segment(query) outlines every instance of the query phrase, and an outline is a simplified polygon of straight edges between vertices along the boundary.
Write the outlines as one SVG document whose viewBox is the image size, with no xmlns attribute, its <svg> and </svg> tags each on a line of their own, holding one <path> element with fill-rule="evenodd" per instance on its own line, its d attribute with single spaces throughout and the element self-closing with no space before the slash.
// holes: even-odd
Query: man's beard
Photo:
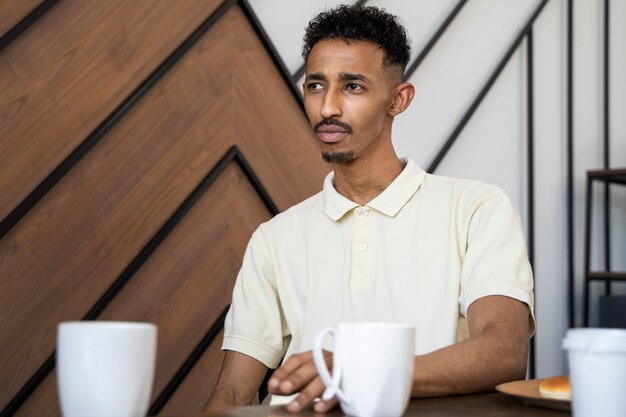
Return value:
<svg viewBox="0 0 626 417">
<path fill-rule="evenodd" d="M 354 156 L 353 152 L 349 151 L 322 151 L 322 158 L 328 163 L 337 163 L 337 164 L 350 162 L 350 161 L 354 160 Z"/>
<path fill-rule="evenodd" d="M 328 163 L 346 163 L 352 161 L 354 158 L 353 152 L 349 151 L 322 151 L 322 158 Z M 344 129 L 347 134 L 352 134 L 353 130 L 351 126 L 347 123 L 341 121 L 337 119 L 324 118 L 314 126 L 314 130 L 317 134 L 319 128 L 323 126 L 328 126 L 333 125 L 338 126 Z"/>
</svg>

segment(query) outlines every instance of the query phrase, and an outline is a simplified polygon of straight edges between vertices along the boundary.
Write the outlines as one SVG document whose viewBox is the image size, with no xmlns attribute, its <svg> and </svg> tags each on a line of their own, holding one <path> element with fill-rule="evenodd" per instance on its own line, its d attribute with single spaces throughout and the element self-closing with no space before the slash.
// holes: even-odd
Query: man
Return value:
<svg viewBox="0 0 626 417">
<path fill-rule="evenodd" d="M 324 389 L 315 369 L 310 351 L 314 333 L 339 321 L 372 320 L 411 323 L 417 327 L 413 396 L 434 396 L 490 390 L 500 382 L 525 378 L 529 335 L 533 325 L 532 275 L 527 258 L 519 216 L 502 190 L 482 183 L 428 175 L 409 160 L 398 159 L 391 143 L 392 121 L 410 105 L 415 88 L 401 79 L 411 54 L 405 32 L 394 17 L 373 7 L 343 6 L 317 16 L 307 28 L 303 55 L 307 63 L 304 90 L 305 109 L 324 158 L 334 169 L 325 180 L 323 191 L 261 225 L 251 238 L 234 291 L 233 304 L 226 320 L 223 349 L 227 351 L 219 379 L 208 408 L 251 403 L 267 371 L 286 359 L 268 382 L 268 391 L 276 395 L 296 395 L 287 407 L 294 412 L 312 404 Z M 324 412 L 337 404 L 335 400 L 314 402 L 314 410 Z"/>
</svg>

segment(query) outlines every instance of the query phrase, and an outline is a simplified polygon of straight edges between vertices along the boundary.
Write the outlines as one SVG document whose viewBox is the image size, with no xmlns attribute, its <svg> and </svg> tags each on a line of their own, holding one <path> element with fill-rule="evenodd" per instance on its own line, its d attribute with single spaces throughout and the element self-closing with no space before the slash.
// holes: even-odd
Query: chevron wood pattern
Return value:
<svg viewBox="0 0 626 417">
<path fill-rule="evenodd" d="M 0 177 L 0 218 L 3 218 L 109 114 L 219 4 L 218 0 L 187 0 L 172 8 L 168 1 L 102 1 L 91 3 L 74 0 L 64 0 L 52 8 L 38 23 L 23 34 L 0 54 L 0 138 L 0 164 L 4 171 Z"/>
<path fill-rule="evenodd" d="M 232 162 L 229 166 L 195 205 L 120 294 L 109 306 L 101 316 L 101 320 L 125 320 L 154 322 L 158 326 L 159 336 L 157 367 L 152 400 L 161 392 L 192 349 L 230 301 L 230 295 L 245 247 L 245 239 L 251 235 L 257 225 L 271 217 L 241 171 Z M 177 405 L 177 411 L 198 412 L 208 397 L 207 390 L 211 389 L 221 364 L 218 352 L 222 341 L 216 340 L 207 354 L 214 366 L 197 380 L 189 383 L 206 398 L 196 398 L 193 404 L 186 400 Z M 31 398 L 29 402 L 19 410 L 17 416 L 31 416 L 46 413 L 57 416 L 55 375 L 50 375 Z"/>
<path fill-rule="evenodd" d="M 160 414 L 166 415 L 174 415 L 181 412 L 180 410 L 192 410 L 196 412 L 203 409 L 216 383 L 219 372 L 224 356 L 224 352 L 220 349 L 223 332 L 218 335 L 216 340 L 204 354 L 193 370 L 163 409 Z"/>
<path fill-rule="evenodd" d="M 20 1 L 8 0 L 0 0 L 0 37 L 1 37 L 40 4 L 42 0 L 24 0 Z"/>
<path fill-rule="evenodd" d="M 0 410 L 7 404 L 53 350 L 57 322 L 81 319 L 233 143 L 237 144 L 281 211 L 320 190 L 327 167 L 321 160 L 306 119 L 240 9 L 234 5 L 119 123 L 0 241 L 0 376 Z M 233 281 L 250 234 L 257 225 L 271 217 L 237 167 L 229 167 L 126 285 L 98 319 L 155 321 L 160 327 L 159 354 L 155 396 L 163 388 L 230 299 Z M 16 415 L 58 415 L 54 378 L 51 373 Z M 195 392 L 189 403 L 198 411 L 213 383 L 220 354 L 206 353 L 198 365 L 213 369 L 203 386 L 201 375 L 183 384 L 180 392 Z M 49 128 L 50 141 L 79 137 L 89 131 L 81 125 L 67 124 L 64 131 Z M 107 100 L 87 104 L 95 110 L 89 117 L 70 106 L 64 110 L 85 123 L 91 123 L 90 117 L 110 111 Z M 21 176 L 37 176 L 42 167 L 18 163 Z M 36 143 L 35 131 L 24 128 L 23 136 Z M 26 146 L 23 151 L 26 158 L 37 159 Z M 134 46 L 143 47 L 143 38 L 139 34 Z M 34 50 L 45 42 L 37 38 L 33 46 Z M 31 108 L 36 118 L 44 109 Z M 157 11 L 144 11 L 154 19 Z M 119 17 L 124 9 L 112 12 Z"/>
</svg>

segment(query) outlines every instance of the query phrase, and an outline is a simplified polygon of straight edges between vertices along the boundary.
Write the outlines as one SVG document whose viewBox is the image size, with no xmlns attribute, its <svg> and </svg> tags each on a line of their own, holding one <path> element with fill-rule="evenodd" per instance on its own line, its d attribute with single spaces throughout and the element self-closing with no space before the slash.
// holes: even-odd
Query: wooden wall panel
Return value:
<svg viewBox="0 0 626 417">
<path fill-rule="evenodd" d="M 17 417 L 60 417 L 61 415 L 58 403 L 58 399 L 56 377 L 56 369 L 50 373 L 38 387 L 25 404 L 19 408 L 15 415 Z"/>
<path fill-rule="evenodd" d="M 0 166 L 0 220 L 4 217 L 20 202 L 174 50 L 219 4 L 219 0 L 189 0 L 178 2 L 174 8 L 169 1 L 140 0 L 136 1 L 113 0 L 90 2 L 75 0 L 63 0 L 46 13 L 36 24 L 11 43 L 0 55 Z"/>
<path fill-rule="evenodd" d="M 187 415 L 195 413 L 201 413 L 216 383 L 225 353 L 221 349 L 223 331 L 220 331 L 216 338 L 202 356 L 196 365 L 159 414 L 164 416 L 179 415 Z M 38 388 L 27 403 L 18 410 L 14 417 L 60 417 L 57 395 L 56 373 L 54 370 Z"/>
<path fill-rule="evenodd" d="M 41 3 L 44 0 L 0 0 L 0 37 L 2 37 L 5 33 L 11 29 Z"/>
<path fill-rule="evenodd" d="M 220 350 L 223 334 L 221 333 L 202 357 L 196 366 L 163 409 L 161 414 L 186 413 L 197 413 L 201 412 L 211 393 L 217 380 L 224 354 Z M 232 189 L 228 194 L 233 200 L 228 213 L 230 244 L 238 263 L 236 270 L 237 273 L 250 236 L 260 223 L 270 219 L 266 209 L 245 178 L 239 175 L 235 179 Z M 223 295 L 230 303 L 230 292 Z M 229 277 L 219 277 L 223 279 Z"/>
<path fill-rule="evenodd" d="M 13 342 L 0 344 L 0 379 L 12 382 L 0 392 L 0 406 L 4 405 L 53 349 L 56 322 L 81 318 L 119 275 L 128 264 L 230 146 L 232 118 L 223 108 L 230 109 L 230 88 L 232 75 L 221 66 L 229 62 L 231 37 L 230 20 L 217 23 L 204 40 L 195 48 L 103 139 L 0 243 L 0 326 L 3 330 L 2 338 Z"/>
<path fill-rule="evenodd" d="M 216 339 L 206 351 L 183 383 L 174 394 L 170 400 L 165 406 L 160 414 L 165 416 L 177 414 L 182 415 L 187 415 L 193 413 L 201 413 L 207 402 L 216 384 L 224 357 L 225 353 L 221 350 L 221 346 L 223 337 L 223 330 L 218 335 Z"/>
<path fill-rule="evenodd" d="M 115 320 L 132 319 L 157 323 L 160 333 L 155 392 L 160 393 L 186 358 L 230 302 L 236 276 L 243 257 L 241 242 L 234 239 L 236 235 L 246 235 L 246 241 L 259 224 L 272 218 L 242 173 L 233 161 L 171 235 L 145 265 L 140 272 L 102 315 L 103 320 Z"/>
<path fill-rule="evenodd" d="M 236 143 L 281 210 L 321 190 L 323 176 L 330 169 L 321 159 L 306 119 L 239 7 L 234 6 L 0 242 L 0 411 L 53 351 L 58 321 L 81 319 L 232 145 Z M 156 321 L 160 330 L 155 396 L 169 380 L 229 301 L 234 277 L 253 228 L 270 217 L 241 171 L 231 166 L 159 247 L 98 319 Z M 84 136 L 85 125 L 90 124 L 100 111 L 131 90 L 127 87 L 135 78 L 129 78 L 107 97 L 67 98 L 84 81 L 86 87 L 94 78 L 69 82 L 72 88 L 54 98 L 80 101 L 66 107 L 61 129 L 56 125 L 44 130 L 46 134 L 21 126 L 25 145 L 20 169 L 36 165 L 41 139 L 61 142 Z M 204 404 L 221 358 L 214 352 L 215 342 L 198 366 L 211 368 L 204 386 L 202 372 L 194 372 L 177 393 L 174 404 L 186 403 L 195 411 Z M 49 117 L 50 108 L 34 106 L 33 98 L 49 87 L 38 78 L 21 86 L 24 95 L 14 107 L 0 106 L 0 120 L 16 118 L 29 107 L 34 125 Z M 57 415 L 56 390 L 52 373 L 19 410 L 18 415 Z M 125 54 L 135 56 L 134 49 L 147 47 L 133 33 L 146 29 L 142 20 L 136 22 L 140 28 L 129 27 Z M 144 18 L 154 23 L 168 2 L 139 0 L 136 7 L 155 4 Z M 7 73 L 17 78 L 26 67 L 15 66 L 0 53 L 0 76 Z M 42 38 L 23 38 L 31 60 L 47 43 Z M 111 1 L 113 20 L 125 14 L 128 2 Z M 113 43 L 107 31 L 92 35 L 96 45 Z M 108 46 L 102 46 L 92 59 L 107 61 L 111 52 Z M 107 19 L 83 15 L 101 29 Z M 18 148 L 3 140 L 0 146 L 15 152 Z M 157 55 L 154 34 L 149 47 Z M 72 52 L 67 59 L 76 61 L 79 52 Z M 191 8 L 196 0 L 180 3 Z"/>
<path fill-rule="evenodd" d="M 234 86 L 234 108 L 242 107 L 253 110 L 238 115 L 238 122 L 234 127 L 234 136 L 245 155 L 256 155 L 250 162 L 281 210 L 287 208 L 320 190 L 325 174 L 332 169 L 322 161 L 319 147 L 315 141 L 308 120 L 302 115 L 293 115 L 293 109 L 299 106 L 292 94 L 283 87 L 284 82 L 278 75 L 268 76 L 273 65 L 269 56 L 265 53 L 251 26 L 242 22 L 240 33 L 236 40 L 238 50 L 242 52 L 236 55 Z"/>
<path fill-rule="evenodd" d="M 254 190 L 233 162 L 206 192 L 101 316 L 102 320 L 127 320 L 152 322 L 158 325 L 158 345 L 157 368 L 153 393 L 153 400 L 165 387 L 190 353 L 228 304 L 243 253 L 239 245 L 233 244 L 233 236 L 242 233 L 249 236 L 259 223 L 267 220 L 271 217 L 257 197 Z M 45 386 L 41 386 L 34 397 L 19 411 L 19 416 L 59 415 L 56 397 L 56 382 L 52 375 Z M 200 386 L 193 388 L 205 394 L 218 369 L 204 377 L 209 381 L 197 380 Z M 194 409 L 189 402 L 185 411 L 200 411 L 203 404 L 198 405 L 197 400 Z M 214 362 L 220 356 L 208 353 L 209 361 Z"/>
</svg>

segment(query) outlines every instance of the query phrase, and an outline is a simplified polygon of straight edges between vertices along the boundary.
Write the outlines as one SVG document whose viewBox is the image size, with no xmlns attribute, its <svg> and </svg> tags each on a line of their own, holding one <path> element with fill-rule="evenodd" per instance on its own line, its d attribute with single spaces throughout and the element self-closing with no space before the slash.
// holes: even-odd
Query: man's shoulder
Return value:
<svg viewBox="0 0 626 417">
<path fill-rule="evenodd" d="M 506 193 L 503 189 L 495 185 L 472 179 L 456 178 L 432 174 L 427 174 L 423 184 L 423 188 L 425 192 L 430 193 L 446 195 L 456 200 L 477 201 L 483 201 Z"/>
</svg>

